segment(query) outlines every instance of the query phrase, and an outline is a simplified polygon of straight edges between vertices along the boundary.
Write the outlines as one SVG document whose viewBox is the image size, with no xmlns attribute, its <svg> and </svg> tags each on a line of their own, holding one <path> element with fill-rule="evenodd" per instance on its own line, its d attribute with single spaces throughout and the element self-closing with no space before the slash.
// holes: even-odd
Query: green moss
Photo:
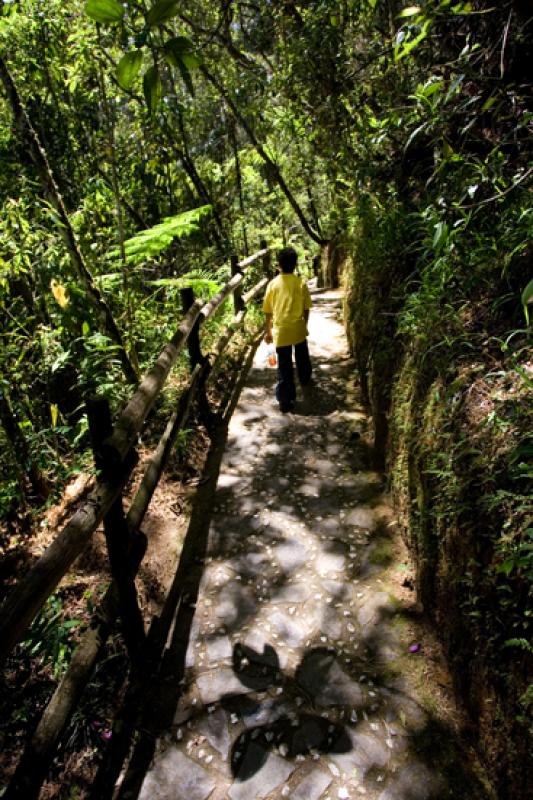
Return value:
<svg viewBox="0 0 533 800">
<path fill-rule="evenodd" d="M 389 538 L 381 537 L 374 542 L 368 561 L 373 565 L 386 567 L 393 561 L 394 553 L 392 544 Z"/>
</svg>

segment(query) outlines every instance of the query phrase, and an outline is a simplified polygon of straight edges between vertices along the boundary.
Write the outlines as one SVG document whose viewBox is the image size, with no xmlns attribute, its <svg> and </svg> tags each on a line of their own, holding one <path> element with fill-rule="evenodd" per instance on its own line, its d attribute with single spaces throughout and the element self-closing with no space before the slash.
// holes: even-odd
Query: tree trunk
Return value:
<svg viewBox="0 0 533 800">
<path fill-rule="evenodd" d="M 120 201 L 125 210 L 126 210 L 132 219 L 140 229 L 148 229 L 150 226 L 133 206 L 127 201 L 122 193 L 120 195 Z M 111 179 L 104 171 L 98 163 L 95 166 L 96 171 L 103 179 L 110 188 L 113 189 L 113 184 Z"/>
<path fill-rule="evenodd" d="M 231 123 L 229 126 L 230 136 L 234 155 L 236 175 L 236 180 L 238 192 L 242 223 L 244 250 L 246 256 L 249 256 L 249 247 L 247 233 L 245 211 L 243 186 L 238 149 L 238 145 L 234 120 L 233 117 Z"/>
<path fill-rule="evenodd" d="M 0 76 L 18 128 L 21 139 L 26 144 L 41 181 L 46 196 L 57 212 L 59 223 L 59 231 L 68 250 L 71 264 L 80 280 L 84 285 L 90 300 L 102 319 L 105 332 L 118 348 L 118 354 L 127 380 L 131 383 L 137 383 L 138 376 L 127 354 L 122 337 L 109 307 L 96 286 L 80 249 L 79 244 L 51 169 L 45 152 L 27 114 L 5 62 L 0 55 Z"/>
<path fill-rule="evenodd" d="M 103 106 L 107 124 L 108 142 L 110 158 L 111 176 L 111 182 L 115 205 L 115 212 L 117 223 L 117 235 L 122 271 L 122 283 L 126 306 L 127 338 L 129 349 L 129 356 L 136 373 L 140 373 L 139 364 L 135 347 L 134 334 L 134 315 L 130 281 L 129 267 L 125 250 L 125 243 L 123 210 L 119 186 L 115 140 L 115 123 L 114 116 L 108 101 L 105 85 L 105 79 L 101 69 L 99 77 Z"/>
<path fill-rule="evenodd" d="M 269 167 L 271 173 L 299 219 L 304 229 L 313 241 L 320 245 L 327 245 L 327 240 L 323 239 L 311 226 L 297 201 L 287 185 L 279 168 L 275 162 L 269 157 L 257 138 L 251 126 L 245 117 L 240 111 L 220 82 L 203 66 L 200 69 L 206 78 L 215 88 L 224 99 L 231 110 L 235 118 L 242 126 L 259 155 Z"/>
<path fill-rule="evenodd" d="M 178 113 L 180 131 L 183 145 L 183 151 L 180 156 L 185 169 L 199 193 L 200 198 L 203 196 L 213 209 L 213 217 L 218 233 L 217 242 L 224 253 L 227 248 L 224 248 L 224 242 L 228 242 L 228 236 L 225 230 L 215 201 L 196 169 L 195 165 L 189 150 L 187 134 L 182 114 Z"/>
</svg>

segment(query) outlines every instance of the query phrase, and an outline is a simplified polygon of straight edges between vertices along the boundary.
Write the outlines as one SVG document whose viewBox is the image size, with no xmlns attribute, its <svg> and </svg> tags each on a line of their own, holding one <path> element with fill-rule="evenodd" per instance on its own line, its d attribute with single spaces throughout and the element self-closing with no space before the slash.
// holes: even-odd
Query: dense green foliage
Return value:
<svg viewBox="0 0 533 800">
<path fill-rule="evenodd" d="M 47 156 L 89 275 L 111 310 L 134 371 L 144 370 L 173 329 L 179 314 L 178 290 L 185 282 L 210 295 L 229 274 L 228 255 L 250 253 L 264 237 L 270 244 L 295 243 L 305 262 L 325 240 L 346 270 L 348 331 L 363 391 L 373 411 L 377 450 L 391 468 L 393 488 L 419 567 L 419 590 L 426 607 L 440 620 L 473 714 L 481 721 L 486 752 L 517 798 L 525 785 L 517 775 L 522 749 L 514 743 L 505 757 L 505 737 L 520 741 L 529 700 L 525 678 L 532 578 L 531 500 L 532 410 L 531 318 L 533 213 L 531 209 L 533 14 L 531 1 L 425 0 L 414 6 L 395 0 L 266 0 L 260 3 L 202 0 L 175 2 L 21 0 L 0 5 L 0 55 Z M 0 512 L 14 533 L 59 480 L 83 462 L 87 439 L 83 400 L 88 392 L 105 393 L 117 407 L 128 392 L 120 341 L 109 330 L 65 239 L 65 228 L 16 114 L 4 75 L 0 119 L 0 445 L 6 454 L 0 466 Z M 489 695 L 506 720 L 499 731 L 486 706 Z M 448 625 L 443 609 L 454 608 Z"/>
</svg>

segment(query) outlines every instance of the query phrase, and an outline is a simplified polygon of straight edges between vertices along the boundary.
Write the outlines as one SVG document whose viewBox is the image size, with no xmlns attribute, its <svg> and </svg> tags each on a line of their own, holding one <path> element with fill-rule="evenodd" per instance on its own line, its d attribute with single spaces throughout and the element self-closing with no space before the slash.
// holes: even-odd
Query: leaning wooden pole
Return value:
<svg viewBox="0 0 533 800">
<path fill-rule="evenodd" d="M 21 140 L 25 143 L 37 171 L 47 198 L 57 212 L 59 224 L 58 229 L 68 251 L 73 268 L 86 289 L 89 299 L 103 321 L 105 332 L 118 347 L 118 354 L 127 380 L 133 384 L 137 382 L 138 376 L 127 354 L 123 340 L 110 309 L 94 282 L 93 278 L 86 264 L 58 187 L 43 147 L 27 113 L 6 63 L 0 55 L 0 78 L 7 96 Z"/>
</svg>

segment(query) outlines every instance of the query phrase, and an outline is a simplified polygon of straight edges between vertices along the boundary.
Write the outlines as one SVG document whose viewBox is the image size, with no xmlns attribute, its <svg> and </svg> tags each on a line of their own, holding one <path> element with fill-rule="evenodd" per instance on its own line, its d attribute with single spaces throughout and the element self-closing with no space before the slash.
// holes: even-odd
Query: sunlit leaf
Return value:
<svg viewBox="0 0 533 800">
<path fill-rule="evenodd" d="M 178 14 L 179 8 L 179 2 L 176 0 L 159 0 L 149 10 L 146 18 L 149 25 L 153 25 L 158 24 L 167 20 Z"/>
<path fill-rule="evenodd" d="M 452 13 L 457 14 L 469 14 L 473 11 L 472 3 L 468 2 L 464 3 L 459 3 L 451 8 Z"/>
<path fill-rule="evenodd" d="M 433 247 L 437 252 L 442 248 L 446 241 L 448 237 L 449 229 L 447 223 L 440 221 L 435 227 L 435 232 L 433 240 Z"/>
<path fill-rule="evenodd" d="M 524 306 L 533 303 L 533 279 L 529 281 L 529 282 L 523 291 L 521 297 L 522 303 Z"/>
<path fill-rule="evenodd" d="M 85 5 L 85 14 L 95 21 L 103 24 L 120 22 L 123 18 L 125 9 L 118 0 L 89 0 Z"/>
<path fill-rule="evenodd" d="M 117 67 L 117 80 L 120 86 L 125 90 L 129 90 L 131 87 L 141 68 L 143 57 L 142 51 L 138 50 L 134 50 L 125 54 L 121 59 Z"/>
<path fill-rule="evenodd" d="M 398 18 L 407 18 L 419 14 L 421 10 L 421 6 L 409 6 L 401 11 L 398 16 Z"/>
<path fill-rule="evenodd" d="M 482 111 L 487 111 L 497 102 L 497 98 L 495 97 L 490 97 L 484 104 L 482 108 Z"/>
<path fill-rule="evenodd" d="M 431 23 L 431 21 L 426 19 L 424 22 L 420 31 L 413 39 L 404 39 L 395 46 L 395 53 L 394 57 L 397 62 L 407 56 L 427 37 Z"/>
<path fill-rule="evenodd" d="M 52 279 L 50 284 L 53 295 L 56 301 L 61 308 L 66 308 L 69 303 L 69 297 L 67 289 L 64 286 L 54 279 Z"/>
<path fill-rule="evenodd" d="M 445 158 L 447 159 L 452 157 L 454 153 L 454 151 L 450 144 L 446 138 L 443 138 L 443 153 Z"/>
<path fill-rule="evenodd" d="M 523 291 L 521 297 L 525 317 L 527 325 L 529 325 L 530 319 L 529 310 L 529 306 L 533 301 L 533 279 L 529 281 L 529 282 Z"/>
<path fill-rule="evenodd" d="M 52 427 L 56 427 L 57 423 L 59 410 L 57 405 L 55 404 L 51 404 L 50 406 L 50 410 Z"/>
</svg>

